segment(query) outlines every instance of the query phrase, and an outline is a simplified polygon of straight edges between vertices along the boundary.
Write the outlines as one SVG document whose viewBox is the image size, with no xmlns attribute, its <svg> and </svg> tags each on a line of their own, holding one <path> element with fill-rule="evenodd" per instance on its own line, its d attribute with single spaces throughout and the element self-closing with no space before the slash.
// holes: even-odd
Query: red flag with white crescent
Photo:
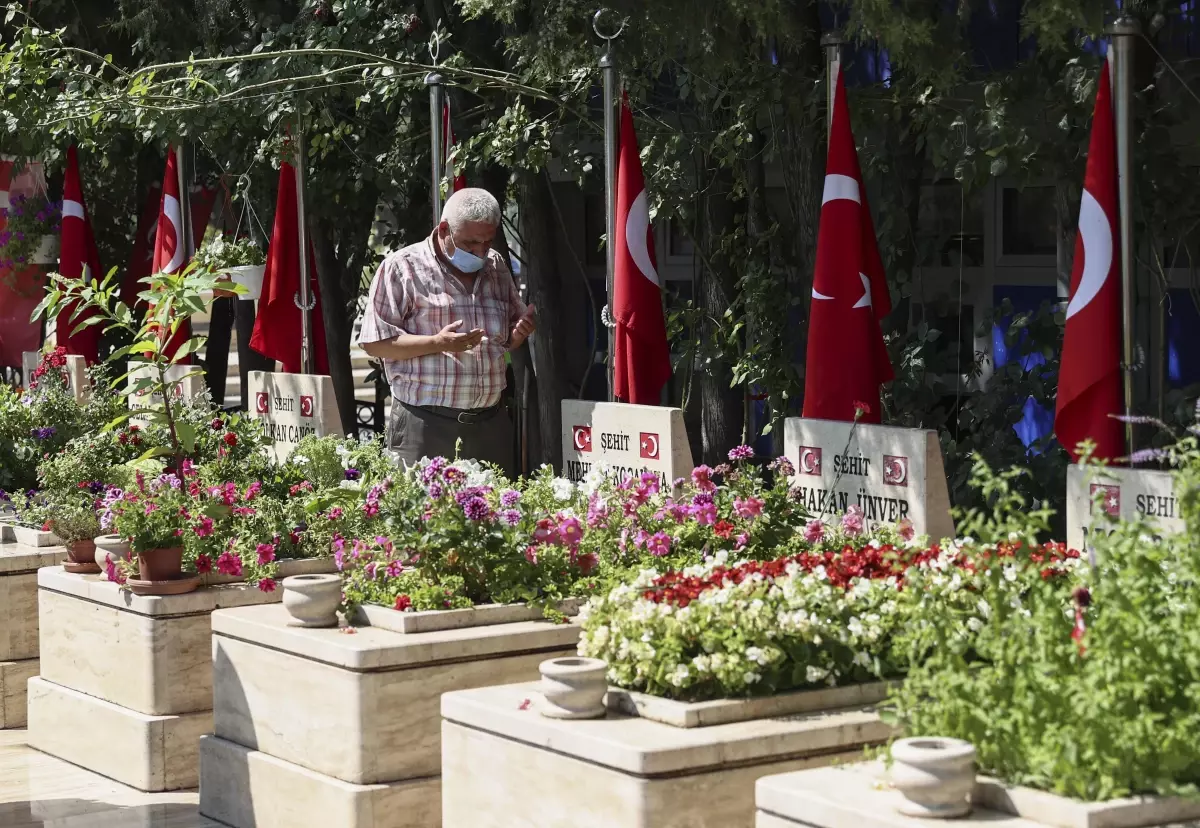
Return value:
<svg viewBox="0 0 1200 828">
<path fill-rule="evenodd" d="M 654 405 L 660 404 L 662 388 L 672 375 L 660 279 L 656 267 L 653 232 L 648 211 L 648 199 L 632 115 L 626 95 L 621 104 L 620 140 L 617 176 L 616 226 L 614 245 L 615 259 L 613 294 L 613 314 L 616 325 L 613 338 L 614 396 L 627 403 Z"/>
<path fill-rule="evenodd" d="M 894 377 L 879 323 L 891 310 L 890 296 L 879 251 L 851 128 L 843 77 L 840 72 L 837 78 L 821 210 L 809 322 L 803 417 L 844 421 L 854 420 L 857 402 L 867 406 L 860 417 L 864 422 L 880 423 L 880 385 Z"/>
<path fill-rule="evenodd" d="M 155 238 L 151 274 L 173 274 L 183 269 L 191 258 L 191 251 L 186 248 L 182 222 L 182 213 L 176 153 L 169 147 Z M 168 344 L 164 352 L 172 358 L 178 350 L 191 336 L 190 321 L 185 321 Z M 181 360 L 186 363 L 192 362 L 190 355 Z"/>
<path fill-rule="evenodd" d="M 1075 249 L 1057 397 L 1055 424 L 1056 437 L 1073 459 L 1078 459 L 1077 444 L 1090 438 L 1096 445 L 1094 457 L 1111 460 L 1125 455 L 1123 424 L 1111 416 L 1123 412 L 1123 395 L 1121 371 L 1121 305 L 1119 261 L 1117 166 L 1109 65 L 1106 60 L 1098 82 Z"/>
<path fill-rule="evenodd" d="M 250 345 L 259 354 L 282 363 L 284 373 L 301 373 L 301 312 L 296 302 L 300 284 L 299 244 L 300 232 L 298 218 L 296 169 L 285 161 L 281 166 L 273 229 L 259 302 Z M 308 255 L 310 294 L 315 301 L 310 313 L 314 367 L 317 374 L 328 374 L 329 370 L 315 258 L 310 242 Z"/>
<path fill-rule="evenodd" d="M 449 167 L 451 150 L 457 145 L 451 125 L 450 104 L 446 101 L 443 107 L 443 145 L 442 160 L 444 169 Z M 467 184 L 464 175 L 454 175 L 451 192 L 456 192 L 465 188 Z"/>
<path fill-rule="evenodd" d="M 68 150 L 64 180 L 59 271 L 62 276 L 72 279 L 81 279 L 86 273 L 89 280 L 98 282 L 103 279 L 96 243 L 83 195 L 76 146 L 71 146 Z M 73 302 L 62 308 L 57 319 L 57 342 L 66 348 L 68 354 L 83 356 L 89 365 L 97 363 L 102 326 L 94 325 L 75 331 L 83 321 L 95 313 L 90 309 L 72 320 L 77 304 Z"/>
</svg>

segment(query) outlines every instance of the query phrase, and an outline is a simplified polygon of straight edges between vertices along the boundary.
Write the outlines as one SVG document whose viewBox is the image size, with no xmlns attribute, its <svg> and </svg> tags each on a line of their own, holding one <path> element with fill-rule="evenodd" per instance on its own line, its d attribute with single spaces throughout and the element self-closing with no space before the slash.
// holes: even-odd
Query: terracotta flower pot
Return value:
<svg viewBox="0 0 1200 828">
<path fill-rule="evenodd" d="M 95 574 L 101 571 L 95 560 L 96 552 L 94 540 L 90 539 L 74 541 L 65 544 L 68 557 L 63 563 L 65 571 L 77 574 Z"/>
<path fill-rule="evenodd" d="M 153 582 L 177 580 L 182 577 L 182 560 L 183 550 L 181 546 L 170 548 L 146 550 L 137 554 L 139 580 Z"/>
</svg>

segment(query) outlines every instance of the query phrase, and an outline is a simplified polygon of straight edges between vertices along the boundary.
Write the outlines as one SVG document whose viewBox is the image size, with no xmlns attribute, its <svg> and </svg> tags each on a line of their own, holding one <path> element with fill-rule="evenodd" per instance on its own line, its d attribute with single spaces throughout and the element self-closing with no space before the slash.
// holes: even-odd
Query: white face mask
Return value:
<svg viewBox="0 0 1200 828">
<path fill-rule="evenodd" d="M 455 249 L 453 253 L 450 257 L 451 264 L 460 271 L 466 273 L 475 273 L 482 269 L 485 263 L 484 259 L 462 248 L 454 240 L 451 234 L 451 241 L 455 244 Z"/>
</svg>

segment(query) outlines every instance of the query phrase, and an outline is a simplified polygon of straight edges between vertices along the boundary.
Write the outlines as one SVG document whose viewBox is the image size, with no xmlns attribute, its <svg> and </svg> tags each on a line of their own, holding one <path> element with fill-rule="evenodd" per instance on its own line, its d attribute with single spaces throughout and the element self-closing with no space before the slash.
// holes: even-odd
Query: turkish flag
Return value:
<svg viewBox="0 0 1200 828">
<path fill-rule="evenodd" d="M 837 79 L 818 236 L 808 335 L 803 417 L 847 422 L 855 418 L 856 403 L 866 404 L 860 420 L 880 423 L 880 385 L 894 377 L 879 323 L 891 310 L 890 296 L 879 251 L 851 128 L 843 78 L 840 72 Z"/>
<path fill-rule="evenodd" d="M 83 196 L 76 147 L 72 145 L 68 151 L 64 180 L 59 271 L 62 276 L 77 280 L 84 277 L 85 267 L 89 281 L 99 282 L 104 278 L 90 220 Z M 96 313 L 89 309 L 73 320 L 77 302 L 72 302 L 62 308 L 57 318 L 57 342 L 66 348 L 68 354 L 83 356 L 89 365 L 97 363 L 102 328 L 99 324 L 76 330 L 83 321 Z"/>
<path fill-rule="evenodd" d="M 662 388 L 672 375 L 660 280 L 656 270 L 653 233 L 648 211 L 648 202 L 632 114 L 626 96 L 622 99 L 617 184 L 613 313 L 616 326 L 613 333 L 614 396 L 627 403 L 655 405 L 660 404 Z"/>
<path fill-rule="evenodd" d="M 1088 438 L 1096 444 L 1094 457 L 1111 460 L 1125 455 L 1123 424 L 1111 416 L 1123 413 L 1123 393 L 1121 371 L 1121 303 L 1119 269 L 1117 166 L 1109 68 L 1107 60 L 1098 82 L 1074 256 L 1057 397 L 1055 423 L 1056 437 L 1073 459 L 1078 459 L 1077 445 Z"/>
<path fill-rule="evenodd" d="M 262 289 L 250 344 L 253 349 L 264 356 L 282 363 L 285 373 L 302 373 L 301 354 L 301 312 L 296 303 L 300 282 L 299 244 L 300 238 L 297 210 L 297 191 L 296 170 L 285 161 L 281 166 L 273 230 L 266 263 Z M 314 364 L 319 375 L 329 373 L 321 306 L 317 284 L 315 259 L 310 243 L 308 256 L 309 266 L 310 294 L 316 301 L 310 313 Z"/>
<path fill-rule="evenodd" d="M 190 259 L 192 251 L 187 248 L 183 230 L 179 181 L 176 162 L 176 153 L 169 146 L 166 168 L 164 175 L 161 200 L 155 235 L 154 250 L 151 267 L 151 274 L 173 274 L 182 270 Z M 173 357 L 178 350 L 191 336 L 190 321 L 185 320 L 167 346 L 165 352 L 168 357 Z M 190 363 L 192 358 L 189 354 L 181 362 Z"/>
<path fill-rule="evenodd" d="M 448 100 L 443 107 L 443 149 L 442 158 L 444 167 L 448 166 L 451 149 L 457 145 L 451 125 L 450 106 Z M 456 175 L 453 180 L 452 191 L 457 192 L 467 187 L 465 176 L 461 175 Z"/>
</svg>

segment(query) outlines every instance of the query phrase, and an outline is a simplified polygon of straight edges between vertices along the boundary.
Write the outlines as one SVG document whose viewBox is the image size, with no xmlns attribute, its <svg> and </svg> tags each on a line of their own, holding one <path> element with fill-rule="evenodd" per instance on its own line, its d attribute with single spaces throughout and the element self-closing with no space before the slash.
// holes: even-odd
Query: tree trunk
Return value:
<svg viewBox="0 0 1200 828">
<path fill-rule="evenodd" d="M 310 234 L 315 252 L 317 273 L 329 366 L 343 430 L 348 435 L 357 435 L 357 409 L 355 398 L 353 370 L 350 355 L 350 343 L 353 318 L 349 316 L 343 288 L 343 269 L 335 251 L 329 219 L 319 216 L 309 219 L 314 231 Z"/>
<path fill-rule="evenodd" d="M 734 230 L 735 218 L 730 173 L 724 170 L 717 172 L 702 201 L 701 238 L 706 254 L 699 273 L 698 300 L 707 318 L 719 321 L 705 323 L 704 338 L 709 342 L 737 296 L 734 269 L 721 251 L 721 238 Z M 722 360 L 712 360 L 698 378 L 701 408 L 701 463 L 716 465 L 726 460 L 728 450 L 741 441 L 744 422 L 744 389 L 731 386 L 731 368 Z"/>
<path fill-rule="evenodd" d="M 561 375 L 559 356 L 565 349 L 566 332 L 562 317 L 558 312 L 561 308 L 561 292 L 554 237 L 550 230 L 554 218 L 546 178 L 538 172 L 520 170 L 516 173 L 526 265 L 525 277 L 528 285 L 528 299 L 540 309 L 533 351 L 533 363 L 537 376 L 536 415 L 542 437 L 539 446 L 531 447 L 531 467 L 546 463 L 557 469 L 561 469 L 561 402 L 565 395 L 566 384 Z"/>
</svg>

